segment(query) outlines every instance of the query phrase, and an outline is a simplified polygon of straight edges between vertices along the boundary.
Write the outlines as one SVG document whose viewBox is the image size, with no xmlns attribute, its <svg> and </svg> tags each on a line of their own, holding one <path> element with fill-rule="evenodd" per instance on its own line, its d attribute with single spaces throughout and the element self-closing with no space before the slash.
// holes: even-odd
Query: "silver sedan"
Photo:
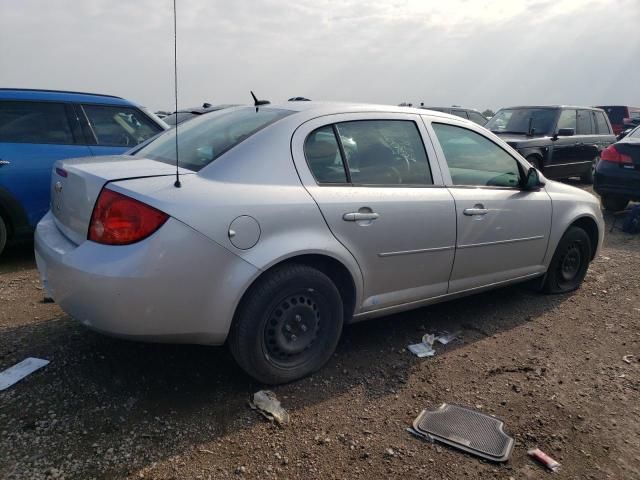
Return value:
<svg viewBox="0 0 640 480">
<path fill-rule="evenodd" d="M 386 106 L 292 102 L 282 106 L 235 107 L 194 119 L 178 129 L 180 189 L 175 186 L 176 130 L 167 131 L 132 155 L 57 162 L 52 173 L 51 210 L 36 228 L 36 258 L 46 289 L 65 311 L 87 327 L 109 334 L 133 339 L 218 345 L 227 342 L 238 363 L 251 375 L 264 383 L 281 383 L 300 378 L 320 368 L 333 355 L 344 324 L 411 309 L 530 279 L 546 292 L 560 293 L 578 289 L 603 239 L 604 226 L 598 199 L 579 189 L 546 179 L 502 140 L 472 122 L 438 112 Z"/>
</svg>

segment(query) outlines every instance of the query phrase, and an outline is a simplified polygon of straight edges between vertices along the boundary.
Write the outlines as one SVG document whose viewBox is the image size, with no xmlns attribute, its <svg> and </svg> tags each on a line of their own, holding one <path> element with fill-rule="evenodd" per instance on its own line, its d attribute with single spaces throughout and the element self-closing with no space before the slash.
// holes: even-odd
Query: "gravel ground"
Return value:
<svg viewBox="0 0 640 480">
<path fill-rule="evenodd" d="M 142 344 L 108 338 L 82 328 L 53 304 L 44 304 L 30 247 L 14 249 L 0 260 L 0 370 L 31 356 L 49 359 L 51 364 L 0 394 L 0 478 L 17 479 L 64 478 L 95 479 L 344 478 L 497 479 L 538 479 L 550 475 L 526 456 L 526 449 L 538 446 L 563 464 L 556 478 L 631 479 L 640 477 L 640 239 L 617 231 L 608 234 L 601 255 L 592 265 L 582 289 L 567 296 L 543 296 L 517 286 L 347 327 L 335 356 L 326 367 L 311 378 L 273 389 L 291 415 L 291 424 L 284 429 L 271 424 L 246 406 L 249 395 L 262 387 L 240 372 L 225 348 Z M 470 406 L 503 419 L 516 444 L 510 462 L 499 465 L 412 437 L 404 430 L 423 408 L 435 408 L 444 401 Z M 459 341 L 438 348 L 436 357 L 418 360 L 404 348 L 417 342 L 425 332 L 461 329 Z M 624 355 L 635 355 L 630 364 L 622 360 Z"/>
</svg>

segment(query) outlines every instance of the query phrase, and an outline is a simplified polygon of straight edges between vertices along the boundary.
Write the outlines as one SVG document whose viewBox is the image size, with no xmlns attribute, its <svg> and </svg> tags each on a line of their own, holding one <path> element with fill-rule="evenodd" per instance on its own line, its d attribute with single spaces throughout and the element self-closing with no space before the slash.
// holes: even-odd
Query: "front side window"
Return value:
<svg viewBox="0 0 640 480">
<path fill-rule="evenodd" d="M 548 108 L 513 108 L 500 110 L 492 119 L 488 121 L 485 127 L 495 133 L 502 133 L 525 134 L 534 133 L 540 135 L 550 135 L 552 131 L 555 120 L 557 114 L 557 110 Z"/>
<path fill-rule="evenodd" d="M 11 143 L 58 144 L 74 144 L 74 139 L 66 112 L 65 105 L 61 103 L 40 102 L 0 101 L 0 142 Z"/>
<path fill-rule="evenodd" d="M 200 116 L 164 133 L 136 152 L 136 156 L 148 158 L 170 164 L 176 164 L 175 134 L 178 129 L 179 159 L 179 165 L 190 170 L 198 171 L 232 148 L 264 128 L 295 112 L 284 109 L 245 107 L 236 109 L 223 110 Z"/>
<path fill-rule="evenodd" d="M 517 187 L 520 182 L 520 171 L 517 161 L 504 150 L 480 134 L 467 129 L 447 124 L 433 123 L 432 125 L 443 151 L 452 179 L 453 185 L 476 186 Z"/>
<path fill-rule="evenodd" d="M 577 110 L 577 134 L 582 135 L 589 135 L 593 134 L 593 128 L 591 120 L 591 110 Z"/>
<path fill-rule="evenodd" d="M 597 129 L 597 133 L 602 134 L 610 134 L 611 132 L 610 128 L 603 112 L 594 112 L 595 116 L 595 121 Z"/>
<path fill-rule="evenodd" d="M 97 144 L 103 146 L 113 146 L 132 147 L 146 140 L 160 132 L 162 128 L 153 122 L 141 112 L 135 108 L 114 106 L 90 105 L 82 105 L 83 109 L 95 136 Z"/>
<path fill-rule="evenodd" d="M 558 120 L 557 127 L 556 131 L 567 128 L 572 128 L 576 133 L 576 110 L 570 110 L 564 109 L 566 110 L 562 110 Z"/>
</svg>

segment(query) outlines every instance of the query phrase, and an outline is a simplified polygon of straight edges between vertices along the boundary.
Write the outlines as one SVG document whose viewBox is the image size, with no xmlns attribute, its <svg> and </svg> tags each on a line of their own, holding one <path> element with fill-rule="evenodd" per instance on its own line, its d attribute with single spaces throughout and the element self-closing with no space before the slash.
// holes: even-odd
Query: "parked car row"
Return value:
<svg viewBox="0 0 640 480">
<path fill-rule="evenodd" d="M 114 96 L 61 91 L 0 88 L 0 254 L 8 241 L 31 236 L 37 223 L 50 208 L 49 187 L 52 166 L 56 160 L 68 158 L 120 154 L 143 142 L 168 128 L 164 122 L 138 105 L 124 99 Z"/>
<path fill-rule="evenodd" d="M 262 383 L 284 383 L 318 370 L 333 354 L 345 323 L 386 315 L 526 280 L 553 294 L 578 289 L 603 240 L 604 224 L 598 199 L 584 190 L 547 179 L 504 140 L 470 120 L 430 110 L 370 105 L 332 104 L 302 101 L 273 106 L 256 103 L 254 107 L 234 107 L 186 121 L 180 128 L 180 149 L 176 152 L 176 128 L 163 133 L 132 154 L 103 160 L 77 159 L 56 162 L 51 177 L 51 209 L 38 224 L 35 237 L 36 260 L 46 290 L 63 310 L 89 328 L 125 338 L 216 345 L 227 343 L 241 368 Z M 182 187 L 173 182 L 177 163 Z"/>
</svg>

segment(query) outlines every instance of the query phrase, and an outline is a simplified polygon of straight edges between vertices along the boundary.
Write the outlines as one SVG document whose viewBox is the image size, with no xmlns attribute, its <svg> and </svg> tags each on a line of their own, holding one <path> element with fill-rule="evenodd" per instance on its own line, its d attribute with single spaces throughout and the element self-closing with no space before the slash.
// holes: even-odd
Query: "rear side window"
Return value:
<svg viewBox="0 0 640 480">
<path fill-rule="evenodd" d="M 504 150 L 480 134 L 467 129 L 447 124 L 433 123 L 432 125 L 443 151 L 452 179 L 453 185 L 474 186 L 518 187 L 520 178 L 520 171 L 517 161 Z"/>
<path fill-rule="evenodd" d="M 596 125 L 598 134 L 611 134 L 610 128 L 603 112 L 594 112 Z"/>
<path fill-rule="evenodd" d="M 150 138 L 163 129 L 137 109 L 128 107 L 93 105 L 85 105 L 81 105 L 86 115 L 97 144 L 103 146 L 113 146 L 132 147 Z"/>
<path fill-rule="evenodd" d="M 577 110 L 577 134 L 582 135 L 590 135 L 594 132 L 592 124 L 592 119 L 591 110 Z"/>
<path fill-rule="evenodd" d="M 628 117 L 628 108 L 624 106 L 604 106 L 602 107 L 598 107 L 603 109 L 607 114 L 612 124 L 622 124 L 624 118 Z"/>
<path fill-rule="evenodd" d="M 335 124 L 336 137 L 332 126 L 326 126 L 312 132 L 305 142 L 305 157 L 318 183 L 349 183 L 365 185 L 399 186 L 404 185 L 429 185 L 433 183 L 426 153 L 419 130 L 414 122 L 401 120 L 362 120 Z M 335 139 L 328 139 L 332 133 Z"/>
<path fill-rule="evenodd" d="M 58 144 L 74 144 L 74 139 L 66 111 L 65 105 L 61 103 L 0 101 L 0 142 L 11 143 Z"/>
<path fill-rule="evenodd" d="M 565 109 L 561 111 L 558 121 L 557 130 L 566 128 L 570 128 L 574 129 L 574 133 L 577 129 L 576 114 L 576 110 L 569 110 Z"/>
<path fill-rule="evenodd" d="M 451 114 L 462 118 L 467 119 L 467 114 L 464 110 L 460 110 L 452 109 L 451 112 Z"/>
<path fill-rule="evenodd" d="M 171 164 L 176 164 L 175 134 L 178 129 L 179 159 L 179 165 L 190 170 L 198 171 L 232 148 L 264 128 L 289 115 L 293 115 L 294 111 L 284 109 L 245 107 L 243 108 L 223 110 L 200 116 L 166 132 L 139 150 L 135 156 L 148 158 Z"/>
</svg>

